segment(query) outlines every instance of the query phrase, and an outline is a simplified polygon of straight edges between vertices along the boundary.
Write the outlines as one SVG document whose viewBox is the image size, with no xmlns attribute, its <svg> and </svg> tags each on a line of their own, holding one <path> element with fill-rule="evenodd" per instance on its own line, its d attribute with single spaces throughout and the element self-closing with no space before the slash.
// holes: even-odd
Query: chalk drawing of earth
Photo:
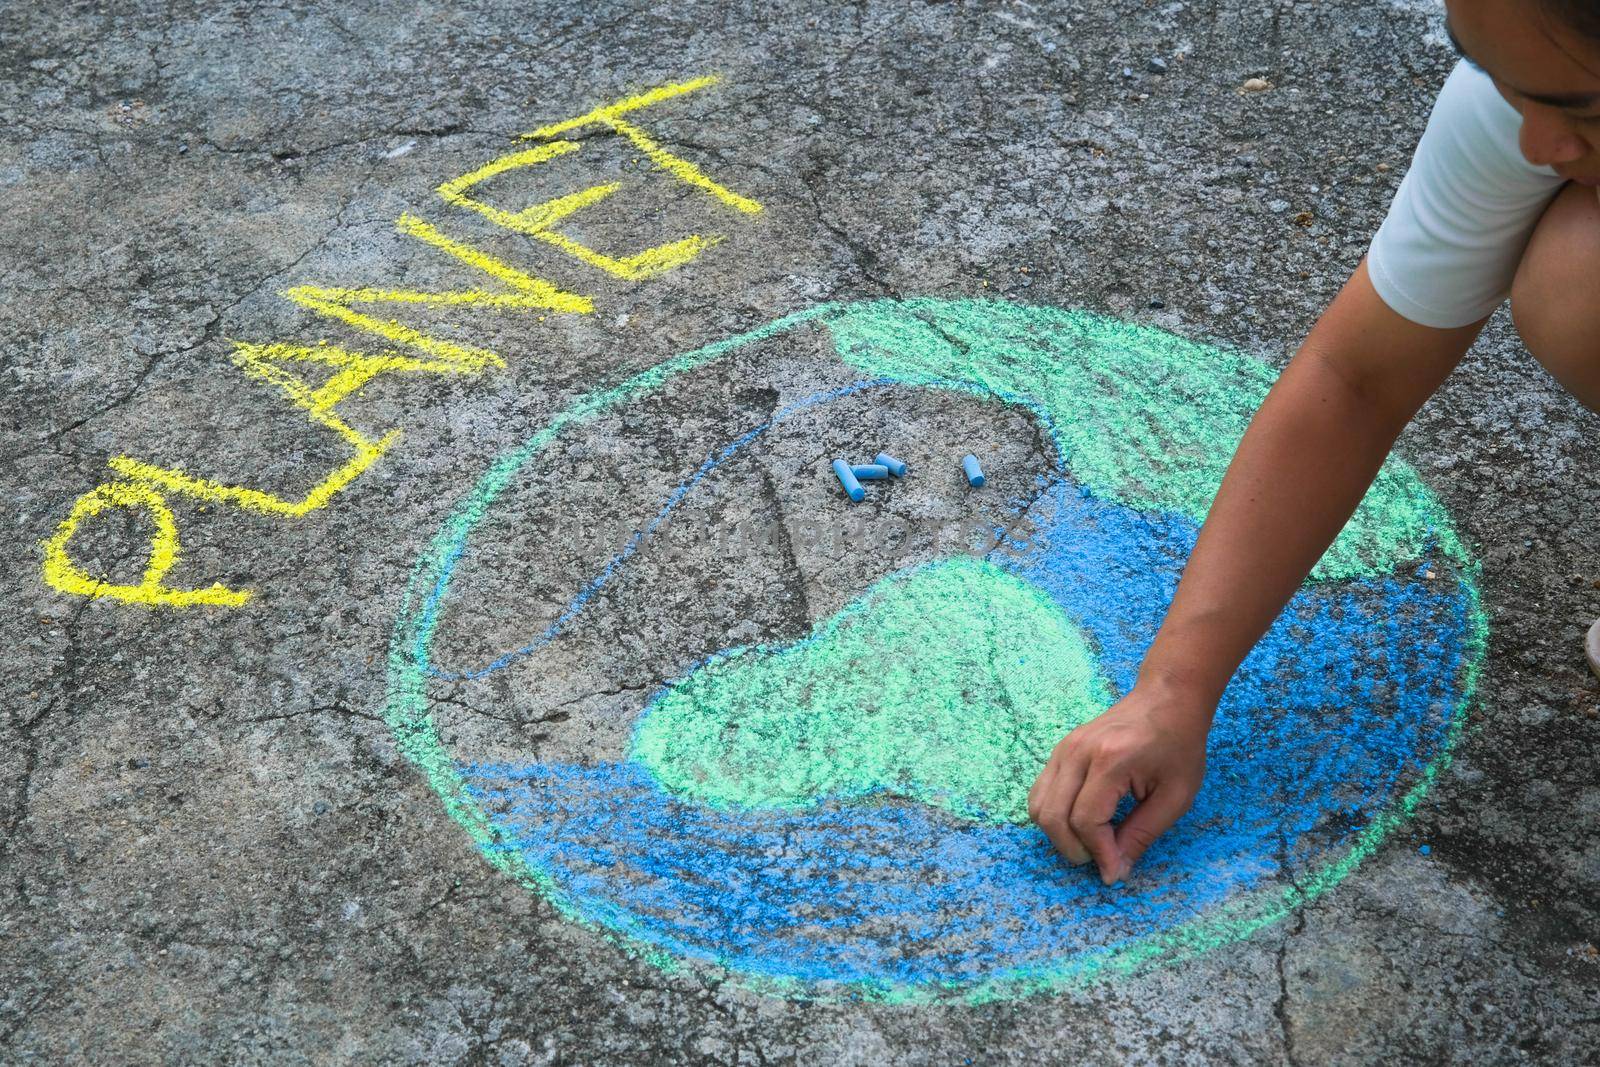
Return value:
<svg viewBox="0 0 1600 1067">
<path fill-rule="evenodd" d="M 1118 890 L 1061 861 L 1026 817 L 1025 794 L 1057 739 L 1129 690 L 1237 440 L 1275 375 L 1265 364 L 1147 327 L 1079 311 L 993 301 L 916 299 L 822 305 L 672 359 L 574 404 L 491 468 L 462 499 L 415 568 L 391 645 L 388 719 L 397 741 L 490 862 L 581 922 L 665 968 L 705 969 L 775 995 L 912 1001 L 954 996 L 974 1001 L 1047 991 L 1187 957 L 1247 936 L 1338 884 L 1411 812 L 1449 756 L 1473 692 L 1487 632 L 1470 561 L 1439 502 L 1406 463 L 1391 458 L 1355 516 L 1227 689 L 1210 741 L 1208 775 L 1194 807 Z M 492 760 L 447 746 L 435 721 L 437 688 L 535 654 L 582 621 L 584 607 L 721 467 L 787 421 L 859 393 L 889 388 L 951 391 L 1023 410 L 1056 455 L 1031 504 L 1035 533 L 1013 551 L 927 560 L 876 579 L 792 642 L 728 645 L 639 701 L 625 752 L 585 758 Z M 557 438 L 751 344 L 806 330 L 855 377 L 849 383 L 794 400 L 760 424 L 740 428 L 682 482 L 612 560 L 571 582 L 567 609 L 494 660 L 467 667 L 431 659 L 457 567 L 513 477 L 529 472 Z"/>
</svg>

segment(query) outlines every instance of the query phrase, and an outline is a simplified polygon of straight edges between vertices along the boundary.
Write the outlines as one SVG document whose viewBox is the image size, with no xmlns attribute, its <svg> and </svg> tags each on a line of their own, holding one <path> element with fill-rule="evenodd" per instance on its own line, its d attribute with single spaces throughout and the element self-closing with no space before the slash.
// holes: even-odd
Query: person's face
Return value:
<svg viewBox="0 0 1600 1067">
<path fill-rule="evenodd" d="M 1461 54 L 1489 75 L 1500 93 L 1523 117 L 1518 141 L 1521 153 L 1531 164 L 1551 166 L 1560 176 L 1600 186 L 1600 42 L 1590 41 L 1553 19 L 1538 0 L 1445 0 L 1447 30 Z"/>
</svg>

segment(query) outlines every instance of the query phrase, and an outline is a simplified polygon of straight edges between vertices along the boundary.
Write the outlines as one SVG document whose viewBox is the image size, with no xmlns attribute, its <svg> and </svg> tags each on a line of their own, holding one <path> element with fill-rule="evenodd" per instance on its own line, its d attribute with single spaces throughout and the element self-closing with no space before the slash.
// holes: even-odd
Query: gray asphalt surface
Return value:
<svg viewBox="0 0 1600 1067">
<path fill-rule="evenodd" d="M 776 996 L 701 970 L 667 971 L 580 925 L 485 861 L 384 723 L 391 638 L 412 566 L 477 477 L 579 397 L 673 356 L 825 301 L 918 295 L 994 297 L 1093 310 L 1283 364 L 1356 265 L 1399 183 L 1452 57 L 1431 3 L 791 4 L 270 4 L 9 6 L 0 7 L 0 479 L 10 500 L 0 679 L 0 1060 L 10 1063 L 1102 1063 L 1582 1063 L 1600 1048 L 1600 689 L 1582 662 L 1581 635 L 1600 609 L 1595 421 L 1530 359 L 1505 308 L 1398 445 L 1448 507 L 1478 557 L 1491 639 L 1468 734 L 1414 817 L 1337 888 L 1243 940 L 1166 966 L 1023 998 L 902 1004 Z M 252 591 L 244 605 L 158 608 L 50 588 L 43 545 L 123 455 L 296 501 L 354 454 L 349 443 L 231 362 L 232 341 L 362 346 L 360 334 L 283 297 L 293 285 L 465 289 L 475 272 L 394 228 L 408 212 L 593 302 L 591 314 L 375 310 L 504 359 L 479 373 L 387 374 L 337 408 L 354 433 L 401 435 L 326 505 L 296 517 L 169 493 L 183 554 L 167 585 Z M 622 733 L 644 694 L 693 656 L 815 622 L 861 588 L 839 565 L 860 543 L 821 544 L 800 500 L 759 479 L 729 492 L 703 526 L 683 525 L 676 575 L 703 594 L 599 624 L 590 643 L 502 686 L 463 687 L 441 718 L 459 741 L 511 704 L 565 707 L 559 718 L 510 723 L 531 744 L 568 718 L 593 732 L 549 741 L 576 752 Z M 772 409 L 755 356 L 743 371 L 670 396 L 595 440 L 656 443 L 642 473 L 598 445 L 561 456 L 521 491 L 564 519 L 537 533 L 501 528 L 502 566 L 485 565 L 452 647 L 466 656 L 507 647 L 571 596 L 570 584 L 517 585 L 518 566 L 576 579 L 695 450 Z M 626 139 L 591 127 L 574 157 L 516 177 L 528 202 L 615 180 L 627 188 L 564 228 L 595 249 L 634 251 L 699 232 L 723 237 L 677 270 L 629 281 L 438 201 L 435 186 L 529 143 L 516 136 L 648 89 L 715 73 L 723 79 L 640 118 L 658 143 L 765 209 L 748 214 L 660 174 Z M 899 415 L 937 455 L 976 437 L 1007 443 L 991 470 L 1025 465 L 1040 445 L 1016 413 L 960 397 L 907 403 Z M 70 551 L 85 573 L 137 585 L 151 551 L 154 512 L 124 507 L 83 522 Z M 739 520 L 782 550 L 745 560 L 706 533 Z M 822 421 L 794 459 L 846 446 L 842 422 Z M 770 357 L 803 379 L 820 359 L 799 342 Z M 684 636 L 668 651 L 650 637 L 667 620 Z"/>
</svg>

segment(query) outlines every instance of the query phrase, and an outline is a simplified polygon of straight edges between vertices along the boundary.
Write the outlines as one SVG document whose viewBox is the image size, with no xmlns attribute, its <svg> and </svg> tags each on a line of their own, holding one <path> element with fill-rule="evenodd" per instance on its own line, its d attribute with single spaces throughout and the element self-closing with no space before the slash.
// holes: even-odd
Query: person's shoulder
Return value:
<svg viewBox="0 0 1600 1067">
<path fill-rule="evenodd" d="M 1536 175 L 1556 177 L 1553 167 L 1532 164 L 1522 154 L 1519 144 L 1521 114 L 1501 93 L 1490 76 L 1464 59 L 1459 59 L 1441 87 L 1428 124 L 1432 133 L 1447 140 L 1458 150 L 1466 154 L 1486 173 L 1499 172 L 1520 177 Z"/>
<path fill-rule="evenodd" d="M 1368 249 L 1367 270 L 1377 294 L 1401 316 L 1428 327 L 1452 328 L 1472 323 L 1493 311 L 1507 295 L 1529 233 L 1563 181 L 1549 166 L 1535 166 L 1521 154 L 1521 113 L 1500 94 L 1491 77 L 1462 60 L 1450 72 L 1440 90 L 1412 160 Z"/>
</svg>

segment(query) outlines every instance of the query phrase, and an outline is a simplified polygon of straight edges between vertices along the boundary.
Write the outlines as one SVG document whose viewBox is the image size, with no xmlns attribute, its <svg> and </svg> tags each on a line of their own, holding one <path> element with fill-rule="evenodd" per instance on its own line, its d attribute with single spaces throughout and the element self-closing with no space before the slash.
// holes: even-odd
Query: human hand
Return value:
<svg viewBox="0 0 1600 1067">
<path fill-rule="evenodd" d="M 1150 845 L 1190 808 L 1205 771 L 1205 742 L 1214 708 L 1153 686 L 1137 686 L 1100 716 L 1076 728 L 1058 743 L 1028 795 L 1028 813 L 1064 857 L 1075 865 L 1094 860 L 1106 886 L 1123 879 Z M 1110 823 L 1120 799 L 1131 791 L 1138 803 L 1116 828 Z"/>
</svg>

